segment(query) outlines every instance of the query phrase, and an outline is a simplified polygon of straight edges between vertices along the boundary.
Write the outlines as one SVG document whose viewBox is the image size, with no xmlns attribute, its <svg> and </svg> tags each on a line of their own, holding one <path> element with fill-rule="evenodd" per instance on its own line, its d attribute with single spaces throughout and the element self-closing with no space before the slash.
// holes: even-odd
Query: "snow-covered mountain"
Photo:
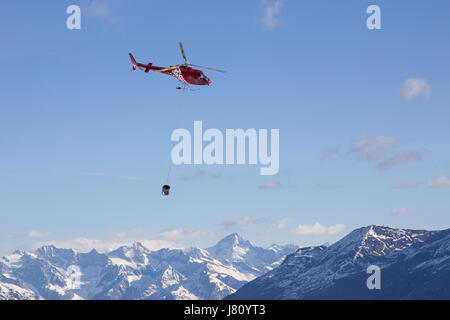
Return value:
<svg viewBox="0 0 450 320">
<path fill-rule="evenodd" d="M 281 264 L 281 263 L 287 255 L 293 253 L 299 246 L 291 245 L 280 246 L 273 244 L 268 249 L 255 246 L 253 243 L 240 237 L 237 233 L 233 233 L 221 240 L 214 246 L 207 249 L 211 256 L 226 263 L 234 265 L 236 267 L 242 272 L 263 274 L 271 270 Z M 271 264 L 267 264 L 270 260 Z"/>
<path fill-rule="evenodd" d="M 105 254 L 93 250 L 87 253 L 78 253 L 71 249 L 62 249 L 51 246 L 44 246 L 33 252 L 17 251 L 11 255 L 0 258 L 0 299 L 220 299 L 235 292 L 241 286 L 279 265 L 286 255 L 293 253 L 298 248 L 292 245 L 284 246 L 272 246 L 266 249 L 254 245 L 234 233 L 221 240 L 214 246 L 208 249 L 192 248 L 182 250 L 174 249 L 149 250 L 140 243 L 135 243 L 130 246 L 124 246 Z"/>
<path fill-rule="evenodd" d="M 248 283 L 226 299 L 450 299 L 450 229 L 439 231 L 409 230 L 395 229 L 379 226 L 370 226 L 355 230 L 339 241 L 328 247 L 323 246 L 303 248 L 298 249 L 294 254 L 288 256 L 279 267 Z M 368 265 L 377 265 L 381 270 L 381 290 L 368 290 L 366 283 L 368 277 L 367 270 Z"/>
<path fill-rule="evenodd" d="M 100 253 L 95 250 L 82 254 L 71 249 L 62 249 L 51 246 L 44 246 L 32 252 L 17 251 L 0 259 L 0 299 L 221 299 L 225 297 L 229 299 L 450 299 L 450 229 L 439 231 L 407 230 L 376 226 L 370 226 L 355 230 L 333 245 L 299 248 L 292 245 L 284 246 L 273 245 L 268 248 L 258 247 L 236 234 L 229 235 L 210 248 L 164 249 L 153 251 L 139 243 L 121 247 L 108 253 Z M 366 286 L 368 275 L 366 271 L 369 264 L 381 267 L 381 290 L 368 290 Z"/>
</svg>

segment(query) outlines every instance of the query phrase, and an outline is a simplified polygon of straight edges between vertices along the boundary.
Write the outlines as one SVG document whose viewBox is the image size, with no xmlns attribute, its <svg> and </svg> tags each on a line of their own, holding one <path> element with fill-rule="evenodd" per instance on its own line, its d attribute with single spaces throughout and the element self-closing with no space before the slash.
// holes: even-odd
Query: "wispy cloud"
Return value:
<svg viewBox="0 0 450 320">
<path fill-rule="evenodd" d="M 115 236 L 121 238 L 136 238 L 141 236 L 144 234 L 144 230 L 138 228 L 134 228 L 130 230 L 124 230 L 118 231 L 114 233 Z"/>
<path fill-rule="evenodd" d="M 102 19 L 112 24 L 120 22 L 121 20 L 120 18 L 114 15 L 111 7 L 110 4 L 105 1 L 97 0 L 92 0 L 92 1 L 89 6 L 83 9 L 82 13 L 91 18 Z"/>
<path fill-rule="evenodd" d="M 53 233 L 49 232 L 44 232 L 33 229 L 25 233 L 17 234 L 12 234 L 4 236 L 3 239 L 8 240 L 12 240 L 16 241 L 21 240 L 38 239 L 42 239 L 47 238 Z"/>
<path fill-rule="evenodd" d="M 328 148 L 324 150 L 320 158 L 320 160 L 324 161 L 325 160 L 330 158 L 335 155 L 339 153 L 339 149 L 337 148 Z"/>
<path fill-rule="evenodd" d="M 376 165 L 376 168 L 381 169 L 386 169 L 391 168 L 397 165 L 412 162 L 420 161 L 422 158 L 422 151 L 420 150 L 413 150 L 409 151 L 403 151 L 399 152 L 388 158 L 380 162 Z"/>
<path fill-rule="evenodd" d="M 28 232 L 25 235 L 26 238 L 35 239 L 47 238 L 48 237 L 53 233 L 49 232 L 43 232 L 36 230 L 32 230 Z"/>
<path fill-rule="evenodd" d="M 263 0 L 262 2 L 264 6 L 264 16 L 262 20 L 263 25 L 265 29 L 270 30 L 277 28 L 280 24 L 279 16 L 280 16 L 282 4 L 282 0 Z"/>
<path fill-rule="evenodd" d="M 181 177 L 181 180 L 186 181 L 193 181 L 205 176 L 206 175 L 206 171 L 204 170 L 200 170 L 200 169 L 196 171 L 193 174 L 189 175 L 185 175 Z"/>
<path fill-rule="evenodd" d="M 426 79 L 419 78 L 410 78 L 412 79 L 407 79 L 404 83 L 402 87 L 402 95 L 405 101 L 419 101 L 426 100 L 430 99 L 431 95 L 431 87 Z"/>
<path fill-rule="evenodd" d="M 345 225 L 343 224 L 338 224 L 326 227 L 327 226 L 324 226 L 318 222 L 317 222 L 313 225 L 308 225 L 300 224 L 292 230 L 292 233 L 298 235 L 322 235 L 326 234 L 331 235 L 339 234 L 341 232 L 345 229 Z"/>
<path fill-rule="evenodd" d="M 390 211 L 389 215 L 393 216 L 406 215 L 411 213 L 410 210 L 409 210 L 405 208 L 396 208 L 398 209 L 394 209 Z"/>
<path fill-rule="evenodd" d="M 397 142 L 396 138 L 392 136 L 383 136 L 381 135 L 373 138 L 367 137 L 364 133 L 358 137 L 353 139 L 352 146 L 349 153 L 354 153 L 359 155 L 365 158 L 370 161 L 375 161 L 379 160 L 385 156 L 392 152 Z"/>
<path fill-rule="evenodd" d="M 259 189 L 278 189 L 283 188 L 283 185 L 275 181 L 271 181 L 264 183 L 258 186 Z"/>
<path fill-rule="evenodd" d="M 441 175 L 437 177 L 436 178 L 429 181 L 428 182 L 428 186 L 431 188 L 446 188 L 450 187 L 450 178 L 446 175 Z"/>
<path fill-rule="evenodd" d="M 349 153 L 357 155 L 369 161 L 378 163 L 374 166 L 378 169 L 388 169 L 398 165 L 422 160 L 423 150 L 407 150 L 395 151 L 398 141 L 396 137 L 387 135 L 381 135 L 374 137 L 369 137 L 365 134 L 360 134 L 359 137 L 352 139 L 352 144 Z"/>
<path fill-rule="evenodd" d="M 394 184 L 393 188 L 398 189 L 413 189 L 418 187 L 419 185 L 419 183 L 415 182 L 398 182 Z"/>
<path fill-rule="evenodd" d="M 224 175 L 220 173 L 208 171 L 201 169 L 199 169 L 190 174 L 186 174 L 179 177 L 180 180 L 188 182 L 192 182 L 198 180 L 207 178 L 216 179 L 232 179 L 233 177 L 229 175 Z"/>
<path fill-rule="evenodd" d="M 243 226 L 248 224 L 251 220 L 251 216 L 249 215 L 244 215 L 244 216 L 227 220 L 223 222 L 223 225 L 228 228 L 237 227 Z"/>
</svg>

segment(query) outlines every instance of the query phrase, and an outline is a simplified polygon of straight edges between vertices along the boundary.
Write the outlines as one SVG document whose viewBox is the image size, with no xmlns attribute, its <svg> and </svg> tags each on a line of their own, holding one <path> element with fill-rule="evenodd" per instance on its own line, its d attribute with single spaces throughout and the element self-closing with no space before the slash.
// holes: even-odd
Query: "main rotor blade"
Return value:
<svg viewBox="0 0 450 320">
<path fill-rule="evenodd" d="M 228 72 L 226 71 L 217 69 L 209 67 L 202 66 L 198 65 L 191 64 L 189 63 L 190 66 L 198 67 L 199 68 L 206 69 L 219 72 L 226 73 Z"/>
<path fill-rule="evenodd" d="M 179 44 L 182 55 L 187 65 L 189 63 L 186 57 L 183 46 L 182 42 L 180 40 Z"/>
<path fill-rule="evenodd" d="M 168 68 L 164 68 L 159 70 L 153 70 L 154 72 L 159 73 L 168 71 L 176 69 L 180 66 L 178 64 L 177 66 L 173 66 Z"/>
</svg>

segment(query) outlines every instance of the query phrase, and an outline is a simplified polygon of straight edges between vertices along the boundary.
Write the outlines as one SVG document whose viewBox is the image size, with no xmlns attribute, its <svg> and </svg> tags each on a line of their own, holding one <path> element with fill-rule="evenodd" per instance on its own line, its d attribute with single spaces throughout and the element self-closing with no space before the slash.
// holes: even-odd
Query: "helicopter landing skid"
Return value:
<svg viewBox="0 0 450 320">
<path fill-rule="evenodd" d="M 193 89 L 187 84 L 183 82 L 181 86 L 181 82 L 176 88 L 177 90 L 181 90 L 186 91 L 186 90 L 193 91 L 197 91 L 201 89 Z"/>
</svg>

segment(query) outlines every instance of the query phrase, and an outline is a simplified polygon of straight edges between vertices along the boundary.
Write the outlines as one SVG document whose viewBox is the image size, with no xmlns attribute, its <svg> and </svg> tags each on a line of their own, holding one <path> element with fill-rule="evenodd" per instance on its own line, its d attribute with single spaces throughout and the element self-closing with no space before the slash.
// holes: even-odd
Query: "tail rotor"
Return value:
<svg viewBox="0 0 450 320">
<path fill-rule="evenodd" d="M 133 71 L 137 69 L 138 68 L 142 70 L 144 70 L 139 66 L 138 66 L 137 62 L 132 54 L 133 53 L 129 53 L 129 56 L 131 60 L 132 65 L 132 69 L 131 70 Z"/>
</svg>

